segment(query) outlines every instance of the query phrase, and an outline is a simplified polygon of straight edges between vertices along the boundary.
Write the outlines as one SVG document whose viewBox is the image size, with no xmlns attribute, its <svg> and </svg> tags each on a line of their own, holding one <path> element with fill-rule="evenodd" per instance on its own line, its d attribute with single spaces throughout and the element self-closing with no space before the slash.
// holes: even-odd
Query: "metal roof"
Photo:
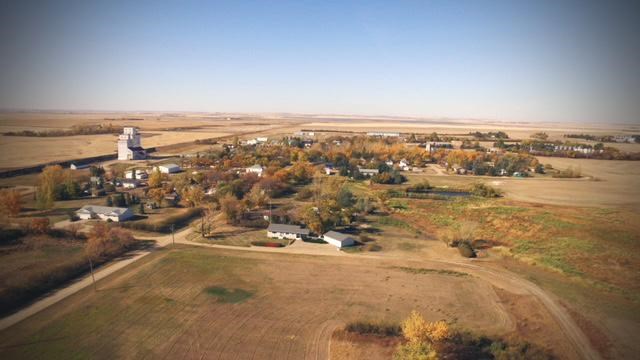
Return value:
<svg viewBox="0 0 640 360">
<path fill-rule="evenodd" d="M 116 215 L 120 215 L 127 211 L 128 209 L 127 208 L 113 207 L 94 205 L 86 205 L 77 211 L 80 212 L 85 212 L 87 211 L 98 214 L 109 215 L 115 214 Z"/>
<path fill-rule="evenodd" d="M 270 224 L 267 230 L 271 232 L 292 233 L 297 234 L 308 235 L 309 233 L 309 229 L 303 228 L 299 226 L 295 225 L 279 224 L 272 224 L 274 223 Z"/>
<path fill-rule="evenodd" d="M 322 236 L 324 237 L 328 237 L 339 241 L 343 241 L 353 237 L 350 236 L 350 235 L 334 231 L 329 231 Z"/>
</svg>

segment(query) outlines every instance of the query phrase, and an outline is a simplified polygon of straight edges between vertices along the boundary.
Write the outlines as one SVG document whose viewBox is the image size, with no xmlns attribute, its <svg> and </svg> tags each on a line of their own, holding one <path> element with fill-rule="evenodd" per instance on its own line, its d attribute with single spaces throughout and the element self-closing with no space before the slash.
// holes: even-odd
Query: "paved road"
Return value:
<svg viewBox="0 0 640 360">
<path fill-rule="evenodd" d="M 500 287 L 506 285 L 511 288 L 533 295 L 542 303 L 556 320 L 566 337 L 571 343 L 581 359 L 597 360 L 601 358 L 581 329 L 573 320 L 566 310 L 555 301 L 544 291 L 534 284 L 506 270 L 483 266 L 466 261 L 446 260 L 435 259 L 426 261 L 421 259 L 424 264 L 433 263 L 464 270 Z M 187 240 L 187 236 L 192 232 L 191 228 L 187 228 L 175 234 L 175 243 L 204 247 L 217 248 L 239 251 L 304 254 L 331 256 L 352 256 L 382 259 L 394 259 L 389 256 L 354 254 L 345 253 L 327 245 L 308 243 L 298 241 L 290 246 L 283 248 L 253 247 L 243 247 L 198 243 Z M 29 317 L 79 291 L 92 285 L 92 280 L 90 274 L 17 312 L 0 320 L 0 330 L 5 329 Z M 114 261 L 107 266 L 98 269 L 95 273 L 96 280 L 102 279 L 140 259 L 158 248 L 172 244 L 172 235 L 144 238 L 156 241 L 156 247 L 148 250 L 132 252 L 128 257 Z M 397 260 L 407 260 L 398 256 Z"/>
</svg>

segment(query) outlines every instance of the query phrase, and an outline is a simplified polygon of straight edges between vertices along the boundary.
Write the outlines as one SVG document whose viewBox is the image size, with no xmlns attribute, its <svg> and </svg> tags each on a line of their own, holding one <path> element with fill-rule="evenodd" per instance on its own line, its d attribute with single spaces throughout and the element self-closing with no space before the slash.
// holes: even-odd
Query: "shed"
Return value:
<svg viewBox="0 0 640 360">
<path fill-rule="evenodd" d="M 170 164 L 166 164 L 160 165 L 157 167 L 158 169 L 161 173 L 165 173 L 167 174 L 180 172 L 181 170 L 180 166 L 172 163 Z"/>
<path fill-rule="evenodd" d="M 127 220 L 133 216 L 133 214 L 130 209 L 126 208 L 91 205 L 85 205 L 80 209 L 76 211 L 76 215 L 81 219 L 95 219 L 110 220 L 116 222 Z"/>
<path fill-rule="evenodd" d="M 349 235 L 334 231 L 329 231 L 322 236 L 323 240 L 330 244 L 335 246 L 339 248 L 355 245 L 355 240 Z"/>
</svg>

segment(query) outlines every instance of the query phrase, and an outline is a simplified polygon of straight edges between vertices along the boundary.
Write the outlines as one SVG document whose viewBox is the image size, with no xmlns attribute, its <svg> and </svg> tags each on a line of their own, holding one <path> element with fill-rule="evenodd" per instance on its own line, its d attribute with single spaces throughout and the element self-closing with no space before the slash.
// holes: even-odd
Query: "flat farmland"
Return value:
<svg viewBox="0 0 640 360">
<path fill-rule="evenodd" d="M 65 114 L 15 114 L 11 116 L 4 113 L 0 118 L 0 133 L 25 130 L 39 131 L 69 129 L 75 125 L 85 125 L 110 123 L 116 126 L 136 126 L 141 129 L 143 146 L 147 148 L 192 142 L 196 140 L 224 137 L 230 135 L 268 131 L 278 125 L 263 119 L 249 118 L 230 119 L 215 117 L 174 116 L 168 117 L 160 115 L 112 114 Z M 117 134 L 100 134 L 98 135 L 86 135 L 50 137 L 0 136 L 0 151 L 3 155 L 0 159 L 0 169 L 6 169 L 24 167 L 50 162 L 97 156 L 115 153 L 117 148 Z"/>
<path fill-rule="evenodd" d="M 98 283 L 98 292 L 87 289 L 0 333 L 0 353 L 4 359 L 49 358 L 227 358 L 285 359 L 327 358 L 332 331 L 351 320 L 372 319 L 399 321 L 415 308 L 428 319 L 443 319 L 462 327 L 486 334 L 517 336 L 516 321 L 490 283 L 472 275 L 454 276 L 436 271 L 420 274 L 404 271 L 378 260 L 349 257 L 287 255 L 185 247 L 169 250 L 160 250 Z M 535 325 L 542 343 L 561 352 L 565 351 L 557 326 L 552 321 L 544 325 Z M 529 309 L 542 320 L 549 316 L 535 307 Z M 527 334 L 528 339 L 536 339 L 536 335 Z"/>
</svg>

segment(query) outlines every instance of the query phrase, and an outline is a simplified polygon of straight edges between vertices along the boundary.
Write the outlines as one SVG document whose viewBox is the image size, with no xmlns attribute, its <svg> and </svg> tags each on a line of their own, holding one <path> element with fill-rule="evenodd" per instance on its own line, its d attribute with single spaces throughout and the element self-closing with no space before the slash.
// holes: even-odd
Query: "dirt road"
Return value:
<svg viewBox="0 0 640 360">
<path fill-rule="evenodd" d="M 453 270 L 461 270 L 481 278 L 494 286 L 516 293 L 533 295 L 546 308 L 556 321 L 580 358 L 597 360 L 601 358 L 588 339 L 564 308 L 559 305 L 551 296 L 534 284 L 508 271 L 469 261 L 454 261 L 446 259 L 435 259 L 427 260 L 421 259 L 422 265 L 437 264 Z M 283 248 L 249 247 L 239 247 L 199 243 L 188 241 L 187 236 L 191 232 L 191 228 L 187 228 L 175 234 L 175 243 L 202 247 L 219 248 L 240 251 L 304 254 L 328 256 L 362 257 L 383 260 L 396 260 L 392 257 L 376 255 L 350 254 L 339 251 L 332 247 L 325 245 L 297 242 L 291 246 Z M 0 330 L 5 329 L 25 319 L 83 289 L 92 286 L 92 280 L 90 274 L 66 287 L 59 290 L 21 310 L 7 317 L 0 320 Z M 126 258 L 117 260 L 95 272 L 96 281 L 102 279 L 146 256 L 155 249 L 136 251 Z M 324 341 L 319 341 L 317 348 L 312 350 L 316 355 L 306 354 L 314 358 L 323 358 L 323 355 L 328 355 L 325 340 L 329 341 L 327 334 L 330 324 L 317 335 Z M 172 235 L 167 235 L 145 239 L 155 240 L 157 244 L 156 248 L 172 244 Z M 407 260 L 398 256 L 397 260 Z"/>
</svg>

